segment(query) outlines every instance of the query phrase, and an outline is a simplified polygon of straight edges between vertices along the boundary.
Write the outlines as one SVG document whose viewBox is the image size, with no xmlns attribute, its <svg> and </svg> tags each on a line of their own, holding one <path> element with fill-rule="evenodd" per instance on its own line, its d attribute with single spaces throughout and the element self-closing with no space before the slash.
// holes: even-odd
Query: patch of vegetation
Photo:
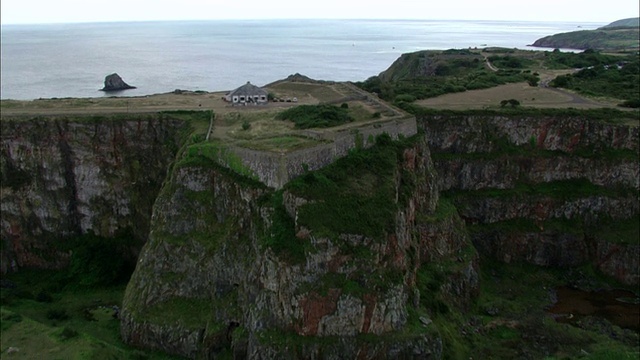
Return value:
<svg viewBox="0 0 640 360">
<path fill-rule="evenodd" d="M 9 187 L 15 191 L 27 186 L 33 181 L 31 174 L 27 171 L 18 167 L 12 160 L 11 157 L 3 155 L 3 162 L 0 175 L 0 181 L 3 187 Z"/>
<path fill-rule="evenodd" d="M 59 285 L 73 288 L 100 287 L 126 283 L 131 275 L 135 265 L 131 259 L 126 259 L 131 247 L 135 246 L 135 241 L 131 234 L 126 233 L 112 238 L 99 237 L 93 234 L 87 234 L 66 240 L 59 246 L 61 250 L 71 251 L 71 258 L 68 268 L 57 273 L 59 277 L 54 279 Z"/>
<path fill-rule="evenodd" d="M 291 135 L 286 135 L 284 136 L 278 136 L 261 139 L 256 139 L 238 142 L 239 146 L 251 149 L 267 151 L 272 151 L 276 150 L 281 151 L 290 151 L 307 148 L 321 144 L 321 142 L 306 137 Z"/>
<path fill-rule="evenodd" d="M 492 359 L 515 358 L 558 359 L 597 359 L 620 355 L 622 359 L 639 356 L 638 335 L 622 331 L 618 328 L 614 331 L 616 335 L 577 327 L 554 321 L 546 310 L 552 303 L 554 289 L 567 283 L 574 276 L 582 277 L 582 275 L 570 275 L 571 271 L 546 268 L 521 263 L 509 264 L 484 260 L 480 267 L 480 294 L 474 306 L 466 312 L 451 311 L 446 314 L 431 312 L 433 322 L 443 340 L 444 359 L 456 359 L 481 358 Z M 601 284 L 595 288 L 608 287 Z"/>
<path fill-rule="evenodd" d="M 623 57 L 616 55 L 611 55 L 603 54 L 597 51 L 589 50 L 580 53 L 568 52 L 562 52 L 557 49 L 551 52 L 545 52 L 545 57 L 543 63 L 544 66 L 551 69 L 577 69 L 586 68 L 594 66 L 600 66 L 616 64 L 621 61 L 629 61 L 634 59 L 631 56 Z"/>
<path fill-rule="evenodd" d="M 451 217 L 457 214 L 457 210 L 455 206 L 449 198 L 442 196 L 438 199 L 438 203 L 435 211 L 433 214 L 422 216 L 420 220 L 429 223 L 435 223 Z"/>
<path fill-rule="evenodd" d="M 631 18 L 621 19 L 599 28 L 600 29 L 624 28 L 636 28 L 640 27 L 640 18 L 636 17 L 635 18 Z"/>
<path fill-rule="evenodd" d="M 488 57 L 488 59 L 494 66 L 498 68 L 511 69 L 520 69 L 529 68 L 534 65 L 535 65 L 535 61 L 522 57 L 518 57 L 510 55 L 506 55 L 502 56 L 498 55 L 493 55 Z"/>
<path fill-rule="evenodd" d="M 153 321 L 154 324 L 163 324 L 170 325 L 181 324 L 187 328 L 192 330 L 203 329 L 207 327 L 207 323 L 211 321 L 214 311 L 210 299 L 195 299 L 176 297 L 143 309 L 145 310 L 136 317 L 141 321 L 148 320 Z"/>
<path fill-rule="evenodd" d="M 564 201 L 594 196 L 623 197 L 629 196 L 634 194 L 635 190 L 631 188 L 608 188 L 594 184 L 584 178 L 559 180 L 549 182 L 537 183 L 519 182 L 513 188 L 507 189 L 499 189 L 463 190 L 447 191 L 443 195 L 464 201 L 469 198 L 519 198 L 523 199 L 533 197 L 538 198 L 545 197 L 549 197 L 556 200 Z"/>
<path fill-rule="evenodd" d="M 638 112 L 623 111 L 611 108 L 583 109 L 570 108 L 562 109 L 550 108 L 508 107 L 497 109 L 479 109 L 459 110 L 437 109 L 422 107 L 406 103 L 402 103 L 397 105 L 404 110 L 418 116 L 446 116 L 452 118 L 459 118 L 461 121 L 467 117 L 471 116 L 476 117 L 514 116 L 538 118 L 545 117 L 579 118 L 605 122 L 608 123 L 623 123 L 627 121 L 632 121 L 637 122 L 640 115 Z"/>
<path fill-rule="evenodd" d="M 349 113 L 349 109 L 332 105 L 300 105 L 286 110 L 276 115 L 276 119 L 292 121 L 297 129 L 320 128 L 326 128 L 341 125 L 350 122 L 354 120 Z"/>
<path fill-rule="evenodd" d="M 618 57 L 613 63 L 592 65 L 573 74 L 569 74 L 556 77 L 550 84 L 551 86 L 564 88 L 574 90 L 582 94 L 592 96 L 603 96 L 618 99 L 626 100 L 629 107 L 635 106 L 640 98 L 640 58 L 635 57 L 622 60 Z"/>
<path fill-rule="evenodd" d="M 538 39 L 534 42 L 533 46 L 556 48 L 587 49 L 595 49 L 605 51 L 637 51 L 640 46 L 640 41 L 638 38 L 638 27 L 633 28 L 602 28 L 595 30 L 585 30 L 556 34 Z"/>
<path fill-rule="evenodd" d="M 61 321 L 68 320 L 69 316 L 66 310 L 64 309 L 51 309 L 49 310 L 48 310 L 46 315 L 49 320 Z"/>
<path fill-rule="evenodd" d="M 2 331 L 3 332 L 4 332 L 9 329 L 12 325 L 20 322 L 23 320 L 22 316 L 19 314 L 8 311 L 7 311 L 3 310 L 0 315 L 1 315 L 0 320 L 0 327 Z"/>
<path fill-rule="evenodd" d="M 481 55 L 465 49 L 461 50 L 452 50 L 438 51 L 423 51 L 404 55 L 393 64 L 390 68 L 380 75 L 371 77 L 363 82 L 356 83 L 356 85 L 367 91 L 379 94 L 382 99 L 400 104 L 450 93 L 461 92 L 468 90 L 489 88 L 507 83 L 528 81 L 535 77 L 529 72 L 521 69 L 532 64 L 533 60 L 511 56 L 494 56 L 495 61 L 505 66 L 497 71 L 493 71 L 487 68 Z"/>
<path fill-rule="evenodd" d="M 382 240 L 393 228 L 396 208 L 394 183 L 398 160 L 404 148 L 411 141 L 393 142 L 386 133 L 377 138 L 376 145 L 369 149 L 354 150 L 347 156 L 318 171 L 310 172 L 293 180 L 285 187 L 289 190 L 311 201 L 300 208 L 298 222 L 313 231 L 317 236 L 328 236 L 334 238 L 341 234 L 360 234 Z"/>
<path fill-rule="evenodd" d="M 271 248 L 278 257 L 294 264 L 304 263 L 306 259 L 306 254 L 309 250 L 310 244 L 308 240 L 296 237 L 294 220 L 289 216 L 284 207 L 282 196 L 282 191 L 277 191 L 273 196 L 271 201 L 273 207 L 272 222 L 269 234 L 261 242 L 262 246 Z"/>
<path fill-rule="evenodd" d="M 257 175 L 242 163 L 242 159 L 234 153 L 220 141 L 210 141 L 197 143 L 187 146 L 181 159 L 178 160 L 176 167 L 180 167 L 195 166 L 208 168 L 209 167 L 224 168 L 220 164 L 220 162 L 224 163 L 229 169 L 247 179 L 254 180 L 250 183 L 259 183 Z"/>
<path fill-rule="evenodd" d="M 552 218 L 541 221 L 525 218 L 517 218 L 515 219 L 505 220 L 487 224 L 479 224 L 467 225 L 469 232 L 478 234 L 483 233 L 519 234 L 530 233 L 553 233 L 574 234 L 591 238 L 602 239 L 611 243 L 618 244 L 638 244 L 640 241 L 640 232 L 637 218 L 625 219 L 613 219 L 605 218 L 585 223 L 582 219 Z"/>
<path fill-rule="evenodd" d="M 523 218 L 514 218 L 516 219 L 505 220 L 487 224 L 475 224 L 467 226 L 470 233 L 489 233 L 512 234 L 539 233 L 564 233 L 580 235 L 584 234 L 584 222 L 580 219 L 553 218 L 542 221 L 537 221 L 533 219 Z"/>
<path fill-rule="evenodd" d="M 112 286 L 97 286 L 81 288 L 75 287 L 64 287 L 55 280 L 64 277 L 68 274 L 52 270 L 37 270 L 21 269 L 21 272 L 3 276 L 3 280 L 8 280 L 15 284 L 15 288 L 0 288 L 3 301 L 0 308 L 2 332 L 0 339 L 2 350 L 11 347 L 19 348 L 20 352 L 13 355 L 17 358 L 24 356 L 41 359 L 146 359 L 178 359 L 162 353 L 135 349 L 123 343 L 120 337 L 120 322 L 114 315 L 114 306 L 120 306 L 124 290 L 126 284 L 119 284 Z M 46 292 L 52 297 L 52 302 L 39 302 L 19 295 L 23 293 L 35 293 Z"/>
<path fill-rule="evenodd" d="M 520 102 L 518 100 L 514 99 L 509 99 L 507 100 L 502 100 L 500 103 L 500 107 L 506 107 L 507 105 L 512 108 L 520 106 Z"/>
<path fill-rule="evenodd" d="M 590 234 L 597 239 L 602 239 L 610 243 L 619 244 L 640 244 L 640 224 L 637 218 L 632 218 L 627 220 L 613 219 L 604 219 L 593 225 L 588 228 Z"/>
</svg>

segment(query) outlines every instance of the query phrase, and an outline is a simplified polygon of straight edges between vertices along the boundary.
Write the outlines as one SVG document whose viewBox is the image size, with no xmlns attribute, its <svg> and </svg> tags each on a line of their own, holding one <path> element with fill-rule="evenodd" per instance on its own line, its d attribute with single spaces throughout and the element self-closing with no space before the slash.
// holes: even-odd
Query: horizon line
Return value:
<svg viewBox="0 0 640 360">
<path fill-rule="evenodd" d="M 94 20 L 82 21 L 24 22 L 6 23 L 1 21 L 0 26 L 57 25 L 103 24 L 120 23 L 150 23 L 183 22 L 199 22 L 252 21 L 401 21 L 410 22 L 433 21 L 473 22 L 497 22 L 554 23 L 598 24 L 611 22 L 588 20 L 590 21 L 562 20 L 515 20 L 493 19 L 456 19 L 450 18 L 446 19 L 442 18 L 218 18 L 220 19 L 213 18 L 211 19 L 155 19 L 151 20 L 147 19 L 143 20 L 128 19 L 124 20 Z"/>
</svg>

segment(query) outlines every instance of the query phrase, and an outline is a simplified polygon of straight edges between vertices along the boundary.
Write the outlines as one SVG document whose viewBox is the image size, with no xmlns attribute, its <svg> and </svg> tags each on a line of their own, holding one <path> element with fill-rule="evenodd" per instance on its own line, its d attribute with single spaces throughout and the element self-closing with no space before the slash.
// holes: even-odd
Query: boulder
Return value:
<svg viewBox="0 0 640 360">
<path fill-rule="evenodd" d="M 135 89 L 136 87 L 126 84 L 122 79 L 116 72 L 105 77 L 104 84 L 104 88 L 100 91 L 117 91 L 131 89 Z"/>
</svg>

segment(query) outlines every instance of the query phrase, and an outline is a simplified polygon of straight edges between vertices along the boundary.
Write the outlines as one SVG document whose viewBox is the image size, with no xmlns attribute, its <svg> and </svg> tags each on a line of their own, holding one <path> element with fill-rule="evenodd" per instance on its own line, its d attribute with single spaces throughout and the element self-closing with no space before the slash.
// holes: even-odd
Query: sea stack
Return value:
<svg viewBox="0 0 640 360">
<path fill-rule="evenodd" d="M 101 89 L 101 91 L 117 91 L 131 89 L 135 89 L 136 87 L 126 84 L 122 79 L 116 72 L 105 77 L 104 84 L 104 88 Z"/>
</svg>

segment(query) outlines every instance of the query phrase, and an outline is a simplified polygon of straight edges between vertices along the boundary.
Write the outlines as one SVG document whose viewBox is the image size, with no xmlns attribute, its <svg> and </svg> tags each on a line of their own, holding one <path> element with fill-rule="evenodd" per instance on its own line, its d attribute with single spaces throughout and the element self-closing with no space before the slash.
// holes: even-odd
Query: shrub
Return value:
<svg viewBox="0 0 640 360">
<path fill-rule="evenodd" d="M 510 99 L 508 100 L 503 100 L 500 102 L 500 106 L 503 107 L 507 106 L 508 105 L 511 107 L 516 107 L 520 105 L 520 103 L 518 100 L 514 99 Z"/>
<path fill-rule="evenodd" d="M 69 319 L 69 316 L 65 309 L 51 309 L 47 311 L 46 315 L 47 319 L 52 320 L 63 321 Z"/>
<path fill-rule="evenodd" d="M 635 108 L 640 108 L 640 99 L 635 99 L 631 100 L 627 100 L 618 105 L 622 107 Z"/>
<path fill-rule="evenodd" d="M 60 338 L 63 340 L 68 340 L 76 337 L 80 334 L 78 332 L 70 328 L 66 327 L 65 326 L 60 334 Z"/>
<path fill-rule="evenodd" d="M 395 102 L 412 102 L 416 100 L 416 97 L 410 94 L 400 94 L 395 97 Z"/>
<path fill-rule="evenodd" d="M 346 103 L 342 103 L 340 107 L 343 109 L 348 109 L 349 107 L 350 106 Z"/>
<path fill-rule="evenodd" d="M 46 303 L 51 303 L 53 300 L 52 296 L 47 292 L 45 291 L 41 291 L 36 295 L 35 299 L 36 301 Z"/>
<path fill-rule="evenodd" d="M 245 131 L 249 130 L 251 126 L 251 125 L 246 119 L 242 124 L 242 129 Z"/>
<path fill-rule="evenodd" d="M 69 266 L 64 274 L 65 278 L 59 281 L 69 283 L 75 286 L 83 286 L 87 287 L 96 286 L 107 286 L 127 281 L 133 271 L 134 264 L 127 261 L 126 256 L 129 246 L 133 240 L 130 235 L 126 235 L 114 238 L 107 238 L 96 236 L 92 234 L 87 234 L 71 239 L 65 245 L 72 253 Z"/>
<path fill-rule="evenodd" d="M 300 129 L 315 128 L 324 128 L 336 126 L 353 121 L 353 119 L 349 114 L 347 109 L 331 105 L 302 105 L 291 108 L 280 113 L 276 117 L 276 119 L 283 120 L 288 120 L 294 122 L 296 128 Z"/>
<path fill-rule="evenodd" d="M 23 320 L 21 315 L 16 313 L 3 313 L 0 323 L 0 330 L 5 331 L 13 325 L 13 324 L 21 322 Z"/>
</svg>

